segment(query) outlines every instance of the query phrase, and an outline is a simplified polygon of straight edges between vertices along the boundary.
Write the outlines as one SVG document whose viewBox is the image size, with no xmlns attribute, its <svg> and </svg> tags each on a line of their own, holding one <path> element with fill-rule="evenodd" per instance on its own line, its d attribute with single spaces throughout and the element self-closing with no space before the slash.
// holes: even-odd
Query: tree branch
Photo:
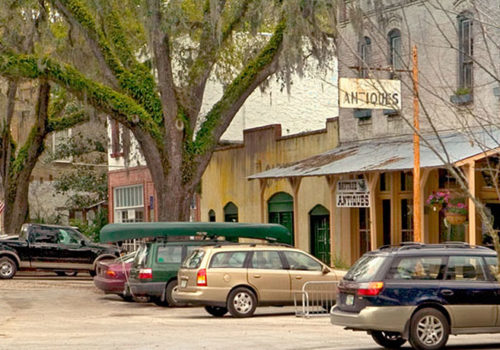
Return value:
<svg viewBox="0 0 500 350">
<path fill-rule="evenodd" d="M 203 165 L 198 167 L 198 175 L 201 176 L 219 139 L 227 128 L 234 117 L 249 95 L 263 82 L 270 76 L 276 72 L 278 68 L 278 61 L 282 46 L 284 34 L 286 27 L 286 20 L 282 19 L 279 23 L 273 35 L 267 44 L 255 59 L 250 62 L 228 87 L 225 91 L 222 97 L 213 107 L 207 115 L 201 126 L 194 143 L 194 151 L 197 155 L 195 161 Z"/>
<path fill-rule="evenodd" d="M 55 117 L 51 116 L 48 118 L 47 131 L 50 132 L 65 130 L 75 126 L 82 123 L 89 121 L 90 117 L 86 111 L 82 109 L 82 110 L 77 111 L 68 115 L 65 115 L 61 117 Z"/>
</svg>

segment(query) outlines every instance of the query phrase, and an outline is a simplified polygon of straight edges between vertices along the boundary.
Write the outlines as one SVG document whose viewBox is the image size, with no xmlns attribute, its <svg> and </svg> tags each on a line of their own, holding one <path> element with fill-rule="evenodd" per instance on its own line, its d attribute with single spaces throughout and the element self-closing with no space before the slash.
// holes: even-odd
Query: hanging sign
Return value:
<svg viewBox="0 0 500 350">
<path fill-rule="evenodd" d="M 375 79 L 340 78 L 339 78 L 339 107 L 344 108 L 371 109 L 386 109 L 401 110 L 401 80 Z"/>
<path fill-rule="evenodd" d="M 357 179 L 355 180 L 341 180 L 337 182 L 336 201 L 338 207 L 370 207 L 370 194 L 368 188 L 364 179 Z"/>
</svg>

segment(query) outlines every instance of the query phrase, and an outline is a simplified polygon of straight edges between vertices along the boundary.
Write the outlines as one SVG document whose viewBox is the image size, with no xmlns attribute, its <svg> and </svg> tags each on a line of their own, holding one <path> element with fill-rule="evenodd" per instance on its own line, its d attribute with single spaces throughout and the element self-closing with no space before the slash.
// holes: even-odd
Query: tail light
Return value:
<svg viewBox="0 0 500 350">
<path fill-rule="evenodd" d="M 197 274 L 197 286 L 207 286 L 207 278 L 206 269 L 200 269 Z"/>
<path fill-rule="evenodd" d="M 152 279 L 152 269 L 150 268 L 141 268 L 139 272 L 139 279 Z"/>
<path fill-rule="evenodd" d="M 116 272 L 112 270 L 106 270 L 105 274 L 110 277 L 113 278 L 117 277 L 116 276 Z"/>
<path fill-rule="evenodd" d="M 357 294 L 361 296 L 377 296 L 381 291 L 385 283 L 381 282 L 370 282 L 368 283 L 361 283 L 357 291 Z"/>
</svg>

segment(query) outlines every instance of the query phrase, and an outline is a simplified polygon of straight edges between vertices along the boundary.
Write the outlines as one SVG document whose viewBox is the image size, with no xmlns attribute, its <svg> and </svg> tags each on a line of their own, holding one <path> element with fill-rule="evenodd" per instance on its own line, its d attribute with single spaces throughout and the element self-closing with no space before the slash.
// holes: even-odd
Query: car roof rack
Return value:
<svg viewBox="0 0 500 350">
<path fill-rule="evenodd" d="M 256 247 L 259 246 L 279 246 L 283 247 L 296 248 L 291 245 L 285 243 L 271 242 L 261 242 L 257 243 L 253 242 L 238 242 L 222 241 L 218 241 L 214 246 L 214 248 L 216 248 L 229 245 L 242 246 Z"/>
<path fill-rule="evenodd" d="M 467 242 L 453 241 L 445 241 L 445 242 L 433 244 L 429 244 L 418 242 L 402 242 L 398 245 L 385 245 L 380 247 L 379 250 L 389 250 L 389 249 L 401 251 L 402 250 L 418 249 L 427 248 L 433 248 L 437 249 L 441 248 L 462 248 L 487 249 L 491 249 L 484 246 L 475 245 L 471 245 Z"/>
</svg>

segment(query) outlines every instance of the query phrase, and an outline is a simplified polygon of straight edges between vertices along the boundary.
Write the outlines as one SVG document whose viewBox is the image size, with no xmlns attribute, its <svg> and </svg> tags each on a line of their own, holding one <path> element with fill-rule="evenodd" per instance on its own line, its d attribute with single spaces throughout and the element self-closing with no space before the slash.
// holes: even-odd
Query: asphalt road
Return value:
<svg viewBox="0 0 500 350">
<path fill-rule="evenodd" d="M 43 274 L 17 276 L 12 280 L 0 281 L 0 349 L 35 349 L 39 350 L 48 349 L 234 349 L 242 350 L 275 349 L 354 349 L 372 350 L 379 349 L 366 333 L 347 331 L 331 325 L 328 318 L 311 318 L 307 319 L 295 317 L 293 308 L 258 308 L 255 317 L 248 319 L 235 319 L 229 316 L 219 319 L 211 317 L 201 308 L 163 308 L 150 303 L 128 303 L 113 295 L 105 295 L 94 287 L 89 276 L 67 277 L 56 277 L 52 274 Z M 500 334 L 450 337 L 448 349 L 475 349 L 500 349 Z"/>
</svg>

